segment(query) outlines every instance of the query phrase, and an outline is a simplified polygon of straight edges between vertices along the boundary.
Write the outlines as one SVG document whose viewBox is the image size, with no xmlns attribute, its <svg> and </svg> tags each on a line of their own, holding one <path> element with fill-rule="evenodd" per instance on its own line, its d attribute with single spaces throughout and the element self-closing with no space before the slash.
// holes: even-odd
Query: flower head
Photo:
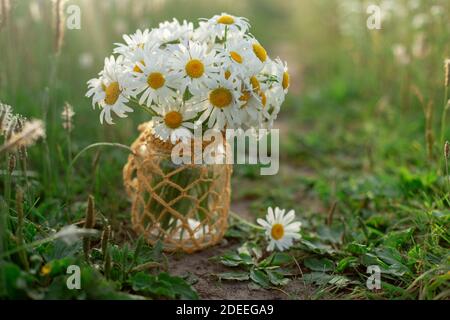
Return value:
<svg viewBox="0 0 450 320">
<path fill-rule="evenodd" d="M 221 13 L 223 14 L 213 16 L 210 20 L 202 19 L 207 21 L 206 22 L 200 23 L 200 27 L 211 37 L 216 37 L 223 38 L 225 35 L 225 33 L 229 34 L 238 33 L 243 34 L 247 32 L 250 26 L 250 25 L 247 19 L 242 17 L 238 17 L 225 13 Z"/>
<path fill-rule="evenodd" d="M 154 135 L 164 141 L 170 140 L 172 144 L 176 144 L 180 140 L 186 143 L 193 136 L 189 129 L 193 129 L 194 125 L 191 121 L 197 114 L 197 112 L 188 106 L 181 107 L 180 104 L 169 104 L 157 109 L 157 115 L 153 117 L 153 131 Z"/>
<path fill-rule="evenodd" d="M 270 128 L 277 117 L 289 87 L 290 81 L 287 65 L 279 59 L 272 60 L 263 45 L 249 33 L 250 24 L 246 18 L 233 16 L 225 12 L 208 19 L 202 19 L 196 29 L 191 22 L 174 20 L 158 24 L 158 28 L 138 30 L 133 34 L 123 36 L 124 43 L 116 44 L 115 55 L 105 59 L 104 67 L 97 78 L 89 80 L 87 96 L 91 98 L 93 106 L 101 107 L 100 122 L 113 123 L 113 115 L 123 118 L 138 107 L 150 113 L 155 125 L 154 134 L 165 141 L 177 141 L 193 134 L 193 128 L 200 124 L 217 130 Z"/>
<path fill-rule="evenodd" d="M 265 230 L 265 234 L 269 242 L 267 249 L 268 251 L 272 251 L 276 248 L 281 251 L 282 251 L 291 247 L 294 240 L 301 238 L 300 232 L 301 222 L 293 222 L 295 218 L 295 214 L 294 210 L 290 210 L 285 216 L 285 209 L 275 208 L 275 212 L 270 206 L 265 220 L 261 219 L 256 220 Z"/>
<path fill-rule="evenodd" d="M 89 90 L 86 94 L 87 97 L 92 97 L 92 106 L 99 105 L 102 110 L 100 114 L 100 121 L 102 124 L 104 119 L 109 124 L 113 124 L 111 112 L 122 118 L 125 117 L 127 112 L 131 112 L 134 110 L 127 106 L 128 98 L 126 93 L 129 89 L 129 86 L 125 82 L 123 61 L 124 57 L 120 56 L 116 59 L 113 55 L 109 58 L 106 58 L 104 68 L 99 74 L 99 78 L 92 79 L 88 81 Z"/>
</svg>

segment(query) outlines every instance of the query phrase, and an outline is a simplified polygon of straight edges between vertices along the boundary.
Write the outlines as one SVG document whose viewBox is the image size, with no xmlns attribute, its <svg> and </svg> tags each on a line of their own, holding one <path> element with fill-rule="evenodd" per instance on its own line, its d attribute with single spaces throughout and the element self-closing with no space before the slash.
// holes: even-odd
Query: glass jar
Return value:
<svg viewBox="0 0 450 320">
<path fill-rule="evenodd" d="M 222 238 L 226 230 L 230 201 L 230 183 L 232 166 L 224 164 L 174 164 L 171 158 L 171 144 L 162 142 L 151 135 L 150 128 L 146 128 L 132 146 L 133 154 L 129 156 L 128 162 L 124 168 L 124 181 L 125 187 L 132 203 L 131 219 L 134 230 L 139 234 L 144 234 L 146 240 L 153 245 L 158 241 L 162 242 L 165 251 L 184 251 L 190 253 L 218 243 Z"/>
</svg>

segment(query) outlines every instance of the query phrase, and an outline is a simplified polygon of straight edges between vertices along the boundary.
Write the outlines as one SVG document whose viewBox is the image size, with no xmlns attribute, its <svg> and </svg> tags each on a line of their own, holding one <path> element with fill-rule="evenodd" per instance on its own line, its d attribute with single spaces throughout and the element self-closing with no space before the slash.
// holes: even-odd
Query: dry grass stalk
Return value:
<svg viewBox="0 0 450 320">
<path fill-rule="evenodd" d="M 84 226 L 85 229 L 93 229 L 95 225 L 95 210 L 94 197 L 90 194 L 88 198 L 88 203 L 86 211 L 86 216 Z M 83 240 L 83 249 L 86 259 L 87 260 L 88 260 L 91 246 L 91 242 L 89 237 L 85 237 Z"/>
<path fill-rule="evenodd" d="M 106 226 L 102 233 L 101 240 L 101 247 L 102 253 L 104 258 L 106 258 L 108 248 L 108 244 L 110 239 L 111 233 L 111 226 L 109 225 L 107 226 Z"/>
<path fill-rule="evenodd" d="M 3 105 L 0 101 L 0 135 L 4 135 L 8 131 L 13 115 L 11 106 L 4 104 Z"/>
<path fill-rule="evenodd" d="M 444 62 L 445 78 L 445 87 L 449 87 L 450 85 L 450 59 L 446 59 Z"/>
<path fill-rule="evenodd" d="M 73 123 L 72 119 L 75 114 L 74 110 L 73 112 L 73 107 L 67 102 L 65 102 L 62 113 L 61 114 L 63 128 L 67 131 L 70 132 L 73 130 Z"/>
<path fill-rule="evenodd" d="M 13 153 L 11 153 L 10 155 L 9 153 L 8 170 L 11 175 L 12 174 L 16 167 L 16 155 Z"/>
<path fill-rule="evenodd" d="M 32 145 L 39 139 L 45 137 L 45 132 L 44 125 L 43 121 L 34 119 L 33 120 L 24 122 L 23 129 L 19 132 L 12 132 L 10 136 L 2 147 L 0 147 L 0 154 L 1 154 L 7 151 L 17 150 L 17 148 L 23 147 L 27 147 Z"/>
<path fill-rule="evenodd" d="M 65 31 L 64 25 L 65 21 L 65 18 L 63 10 L 65 0 L 53 0 L 54 20 L 55 35 L 54 42 L 54 51 L 57 56 L 60 52 L 63 44 Z"/>
<path fill-rule="evenodd" d="M 420 91 L 416 86 L 412 86 L 412 91 L 416 96 L 420 103 L 423 109 L 425 117 L 425 138 L 427 150 L 427 157 L 431 160 L 433 157 L 433 148 L 435 140 L 433 129 L 433 101 L 430 100 L 427 104 L 424 97 Z"/>
<path fill-rule="evenodd" d="M 429 101 L 426 108 L 426 134 L 427 154 L 429 159 L 433 158 L 434 135 L 432 125 L 433 127 L 433 102 Z"/>
<path fill-rule="evenodd" d="M 11 6 L 10 0 L 0 0 L 0 30 L 4 27 L 9 19 L 9 14 Z"/>
<path fill-rule="evenodd" d="M 444 147 L 444 156 L 447 161 L 449 159 L 450 151 L 450 145 L 448 141 L 446 141 Z"/>
</svg>

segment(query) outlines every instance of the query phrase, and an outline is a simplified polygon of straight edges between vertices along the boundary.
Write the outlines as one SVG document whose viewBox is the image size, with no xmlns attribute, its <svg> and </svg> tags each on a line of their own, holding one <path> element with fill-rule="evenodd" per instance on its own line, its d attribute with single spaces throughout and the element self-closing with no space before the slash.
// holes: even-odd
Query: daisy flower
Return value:
<svg viewBox="0 0 450 320">
<path fill-rule="evenodd" d="M 215 127 L 217 129 L 221 130 L 225 128 L 232 128 L 242 123 L 241 122 L 239 112 L 239 108 L 244 102 L 239 99 L 241 95 L 241 82 L 231 75 L 228 79 L 223 75 L 221 75 L 220 80 L 213 86 L 209 87 L 206 100 L 203 103 L 203 113 L 199 118 L 198 123 L 203 123 L 207 118 L 208 120 L 207 124 L 209 128 Z"/>
<path fill-rule="evenodd" d="M 293 240 L 300 239 L 301 235 L 299 234 L 301 223 L 299 222 L 293 222 L 295 218 L 295 214 L 294 210 L 290 210 L 285 216 L 285 209 L 281 210 L 276 206 L 275 211 L 269 206 L 266 220 L 262 219 L 257 219 L 257 221 L 265 230 L 265 234 L 269 242 L 267 249 L 268 251 L 272 251 L 276 248 L 281 251 L 285 250 L 292 246 Z"/>
<path fill-rule="evenodd" d="M 256 39 L 252 38 L 250 40 L 253 53 L 259 60 L 262 63 L 266 62 L 268 59 L 268 55 L 266 50 Z"/>
<path fill-rule="evenodd" d="M 287 94 L 289 86 L 290 86 L 290 75 L 288 71 L 287 63 L 285 61 L 284 63 L 279 59 L 281 58 L 276 58 L 275 60 L 270 62 L 269 65 L 269 73 L 275 77 L 277 81 L 281 86 L 282 90 L 284 94 Z"/>
<path fill-rule="evenodd" d="M 159 24 L 159 28 L 155 30 L 154 37 L 162 44 L 170 43 L 172 42 L 189 40 L 193 33 L 193 24 L 184 20 L 181 25 L 178 20 L 174 18 L 171 22 L 167 21 Z"/>
<path fill-rule="evenodd" d="M 223 38 L 225 35 L 225 31 L 232 33 L 246 33 L 250 26 L 248 19 L 242 17 L 238 17 L 225 13 L 221 13 L 223 14 L 213 16 L 212 18 L 208 20 L 202 25 L 204 29 L 208 31 L 211 36 L 215 38 L 216 37 Z"/>
<path fill-rule="evenodd" d="M 243 39 L 238 38 L 234 37 L 229 40 L 224 48 L 218 49 L 220 53 L 218 54 L 217 58 L 223 60 L 222 64 L 225 69 L 230 71 L 234 75 L 244 77 L 246 77 L 250 74 L 259 72 L 263 66 L 258 58 L 254 54 L 250 42 Z"/>
<path fill-rule="evenodd" d="M 113 52 L 114 53 L 121 54 L 125 56 L 129 56 L 132 52 L 138 48 L 143 48 L 144 46 L 151 37 L 151 33 L 147 28 L 142 32 L 139 28 L 134 34 L 128 35 L 123 35 L 123 38 L 126 44 L 120 43 L 115 43 L 116 47 Z"/>
<path fill-rule="evenodd" d="M 210 85 L 214 84 L 218 79 L 220 69 L 215 64 L 215 50 L 208 52 L 207 45 L 189 41 L 185 44 L 176 45 L 168 49 L 173 57 L 169 62 L 171 69 L 179 84 L 180 91 L 184 93 L 187 87 L 192 94 L 199 94 Z"/>
<path fill-rule="evenodd" d="M 117 43 L 113 53 L 118 54 L 117 58 L 112 57 L 105 59 L 105 67 L 98 77 L 89 81 L 87 96 L 92 98 L 93 106 L 99 105 L 101 109 L 100 121 L 113 124 L 112 116 L 126 117 L 127 112 L 134 111 L 127 105 L 131 103 L 153 109 L 157 112 L 158 136 L 164 140 L 177 140 L 188 136 L 187 132 L 192 129 L 185 126 L 201 124 L 217 130 L 242 128 L 246 129 L 271 128 L 279 112 L 290 84 L 290 78 L 287 65 L 279 59 L 272 60 L 263 45 L 249 33 L 249 24 L 247 19 L 223 13 L 208 19 L 202 19 L 196 29 L 191 22 L 174 20 L 159 23 L 159 28 L 138 30 L 133 34 L 123 36 L 124 43 Z M 165 120 L 166 115 L 171 112 L 181 113 L 182 120 L 174 116 L 173 121 L 182 123 L 175 128 L 168 126 Z M 199 113 L 192 117 L 184 112 Z"/>
<path fill-rule="evenodd" d="M 137 95 L 141 94 L 139 101 L 141 105 L 146 104 L 149 108 L 152 104 L 169 103 L 173 101 L 177 95 L 177 91 L 173 89 L 176 85 L 174 81 L 175 77 L 169 72 L 165 53 L 161 51 L 147 51 L 143 58 L 143 61 L 137 62 L 136 67 L 130 76 L 130 80 L 133 84 L 133 93 Z"/>
<path fill-rule="evenodd" d="M 172 236 L 176 239 L 184 240 L 188 240 L 192 238 L 196 239 L 200 239 L 201 238 L 206 234 L 210 233 L 208 225 L 204 226 L 203 226 L 201 222 L 195 219 L 189 218 L 188 217 L 187 221 L 189 228 L 192 232 L 192 236 L 191 234 L 187 228 L 183 228 L 183 224 L 181 220 L 177 220 L 176 228 L 177 230 L 174 236 Z"/>
<path fill-rule="evenodd" d="M 194 124 L 189 121 L 197 116 L 197 112 L 187 107 L 181 107 L 181 102 L 177 104 L 170 104 L 156 109 L 157 115 L 152 118 L 153 122 L 153 131 L 156 136 L 165 141 L 170 140 L 172 144 L 176 144 L 180 140 L 185 143 L 192 138 L 192 132 L 188 129 L 194 129 Z"/>
<path fill-rule="evenodd" d="M 97 103 L 102 110 L 100 114 L 100 121 L 103 125 L 103 121 L 109 124 L 113 124 L 111 112 L 122 118 L 126 117 L 126 112 L 134 112 L 131 108 L 126 105 L 128 102 L 126 84 L 123 77 L 123 56 L 120 56 L 116 59 L 112 56 L 105 59 L 105 65 L 103 71 L 100 72 L 100 77 L 89 80 L 88 83 L 89 90 L 86 94 L 87 97 L 92 97 L 92 104 L 94 108 Z"/>
<path fill-rule="evenodd" d="M 247 124 L 250 127 L 258 127 L 258 124 L 263 116 L 261 115 L 263 112 L 267 103 L 267 98 L 264 91 L 253 92 L 251 91 L 244 91 L 239 99 L 245 103 L 240 107 L 240 111 L 242 122 Z"/>
</svg>

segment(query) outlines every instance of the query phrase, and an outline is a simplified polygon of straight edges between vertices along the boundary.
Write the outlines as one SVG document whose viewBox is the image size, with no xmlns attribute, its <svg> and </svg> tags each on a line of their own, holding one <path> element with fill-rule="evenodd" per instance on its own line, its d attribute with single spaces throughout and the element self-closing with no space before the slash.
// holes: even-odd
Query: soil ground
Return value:
<svg viewBox="0 0 450 320">
<path fill-rule="evenodd" d="M 212 257 L 220 255 L 226 251 L 235 249 L 240 244 L 236 241 L 223 239 L 219 244 L 211 248 L 192 254 L 176 254 L 168 255 L 170 274 L 186 277 L 191 280 L 201 299 L 206 299 L 215 300 L 220 299 L 231 300 L 242 299 L 247 300 L 270 299 L 274 300 L 287 299 L 310 299 L 314 293 L 314 288 L 304 283 L 302 279 L 298 278 L 292 278 L 290 282 L 281 289 L 276 288 L 269 290 L 259 288 L 250 281 L 239 281 L 219 280 L 216 275 L 223 272 L 232 271 L 232 269 L 210 260 Z M 237 212 L 243 217 L 248 220 L 249 216 L 245 203 L 238 202 L 232 206 L 233 212 Z"/>
</svg>

